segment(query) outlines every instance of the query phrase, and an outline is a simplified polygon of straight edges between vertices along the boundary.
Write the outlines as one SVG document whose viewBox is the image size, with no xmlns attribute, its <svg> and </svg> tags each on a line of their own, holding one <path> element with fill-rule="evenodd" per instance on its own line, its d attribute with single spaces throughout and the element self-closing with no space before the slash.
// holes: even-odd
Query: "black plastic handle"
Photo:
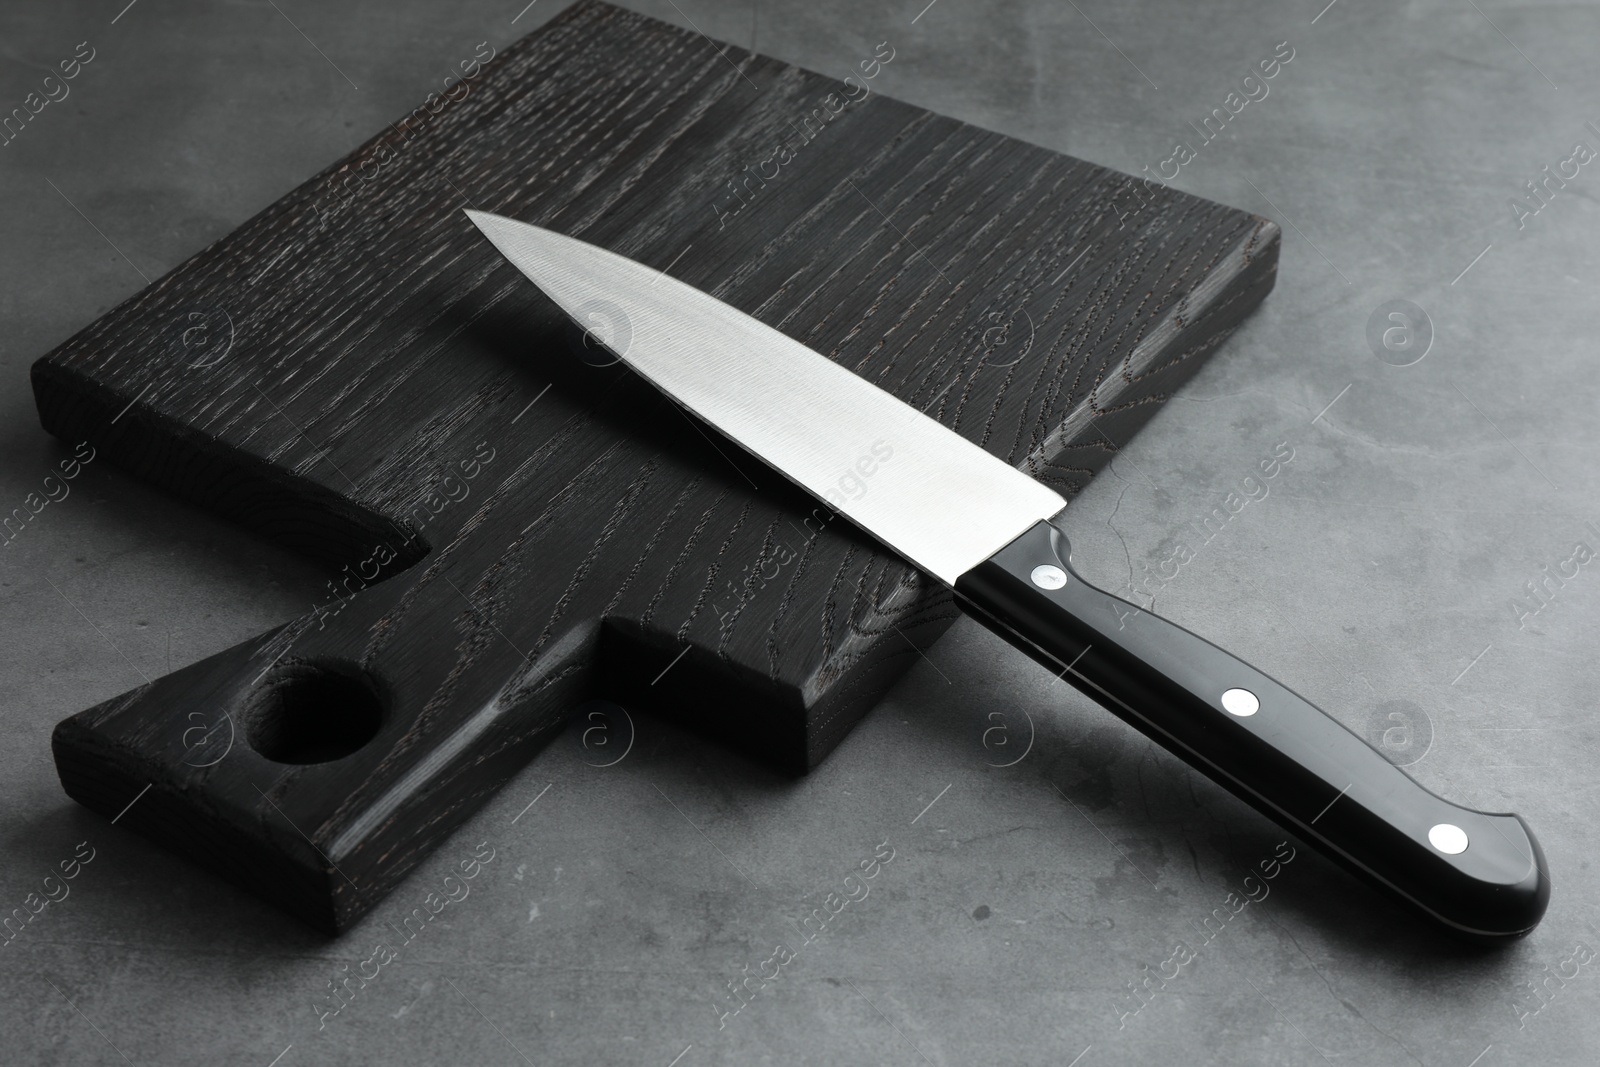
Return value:
<svg viewBox="0 0 1600 1067">
<path fill-rule="evenodd" d="M 1041 522 L 955 582 L 962 608 L 1197 769 L 1358 875 L 1456 933 L 1479 941 L 1518 938 L 1535 927 L 1546 909 L 1550 888 L 1545 858 L 1533 834 L 1518 815 L 1483 813 L 1452 804 L 1422 787 L 1355 734 L 1298 695 L 1246 663 L 1188 631 L 1088 584 L 1070 567 L 1067 537 L 1047 522 Z"/>
</svg>

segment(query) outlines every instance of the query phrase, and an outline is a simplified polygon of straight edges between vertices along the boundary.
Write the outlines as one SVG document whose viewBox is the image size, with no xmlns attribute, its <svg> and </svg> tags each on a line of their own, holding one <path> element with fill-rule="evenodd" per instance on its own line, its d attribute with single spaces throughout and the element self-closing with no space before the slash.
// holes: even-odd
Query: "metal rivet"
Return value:
<svg viewBox="0 0 1600 1067">
<path fill-rule="evenodd" d="M 1048 590 L 1058 589 L 1064 586 L 1068 580 L 1066 574 L 1061 568 L 1051 565 L 1042 565 L 1033 569 L 1030 576 L 1033 583 L 1040 588 Z"/>
<path fill-rule="evenodd" d="M 1469 842 L 1466 832 L 1458 826 L 1446 822 L 1432 826 L 1428 833 L 1429 843 L 1440 852 L 1451 855 L 1460 854 L 1467 849 Z"/>
<path fill-rule="evenodd" d="M 1256 714 L 1260 706 L 1258 698 L 1250 691 L 1239 688 L 1233 688 L 1224 692 L 1221 697 L 1221 704 L 1228 713 L 1240 717 L 1247 717 Z"/>
</svg>

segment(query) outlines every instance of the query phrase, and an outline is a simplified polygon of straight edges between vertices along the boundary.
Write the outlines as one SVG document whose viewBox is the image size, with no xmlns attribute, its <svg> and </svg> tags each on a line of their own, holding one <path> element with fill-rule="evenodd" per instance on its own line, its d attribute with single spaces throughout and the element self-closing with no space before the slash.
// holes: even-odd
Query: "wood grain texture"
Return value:
<svg viewBox="0 0 1600 1067">
<path fill-rule="evenodd" d="M 598 695 L 680 722 L 788 772 L 814 767 L 956 616 L 947 592 L 824 511 L 604 357 L 483 240 L 461 211 L 470 205 L 584 237 L 707 290 L 837 360 L 1071 498 L 1272 287 L 1279 234 L 1270 222 L 926 112 L 602 3 L 583 2 L 504 52 L 448 99 L 434 99 L 36 362 L 32 378 L 44 428 L 188 499 L 344 569 L 341 594 L 313 614 L 65 720 L 53 740 L 63 786 L 82 803 L 220 872 L 329 932 L 348 928 L 551 739 L 582 700 Z M 359 742 L 364 714 L 377 733 L 343 758 L 302 763 Z"/>
</svg>

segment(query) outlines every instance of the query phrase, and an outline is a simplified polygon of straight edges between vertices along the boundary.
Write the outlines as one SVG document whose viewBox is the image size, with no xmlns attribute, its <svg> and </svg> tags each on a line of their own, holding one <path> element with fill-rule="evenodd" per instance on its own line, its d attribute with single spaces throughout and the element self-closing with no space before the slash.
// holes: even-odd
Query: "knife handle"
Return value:
<svg viewBox="0 0 1600 1067">
<path fill-rule="evenodd" d="M 1519 815 L 1486 813 L 1458 806 L 1428 791 L 1343 725 L 1267 675 L 1187 630 L 1088 584 L 1070 567 L 1068 538 L 1045 520 L 955 581 L 956 601 L 970 614 L 1195 768 L 1356 874 L 1456 933 L 1481 942 L 1519 938 L 1537 925 L 1547 906 L 1550 890 L 1546 861 L 1536 839 Z"/>
</svg>

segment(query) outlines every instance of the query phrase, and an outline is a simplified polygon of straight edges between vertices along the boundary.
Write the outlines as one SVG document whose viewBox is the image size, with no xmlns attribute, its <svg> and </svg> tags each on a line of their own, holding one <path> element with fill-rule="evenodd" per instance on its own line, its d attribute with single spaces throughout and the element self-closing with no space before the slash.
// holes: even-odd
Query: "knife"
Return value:
<svg viewBox="0 0 1600 1067">
<path fill-rule="evenodd" d="M 1084 582 L 1072 564 L 1067 536 L 1053 521 L 1066 505 L 1057 493 L 829 359 L 722 301 L 640 263 L 577 239 L 494 214 L 469 209 L 468 216 L 501 253 L 578 324 L 589 329 L 598 308 L 611 336 L 594 338 L 663 393 L 951 590 L 960 608 L 1156 742 L 1404 906 L 1469 939 L 1494 943 L 1520 937 L 1536 927 L 1548 904 L 1550 884 L 1542 849 L 1521 816 L 1471 810 L 1434 795 L 1332 717 L 1257 669 L 1185 629 Z"/>
</svg>

